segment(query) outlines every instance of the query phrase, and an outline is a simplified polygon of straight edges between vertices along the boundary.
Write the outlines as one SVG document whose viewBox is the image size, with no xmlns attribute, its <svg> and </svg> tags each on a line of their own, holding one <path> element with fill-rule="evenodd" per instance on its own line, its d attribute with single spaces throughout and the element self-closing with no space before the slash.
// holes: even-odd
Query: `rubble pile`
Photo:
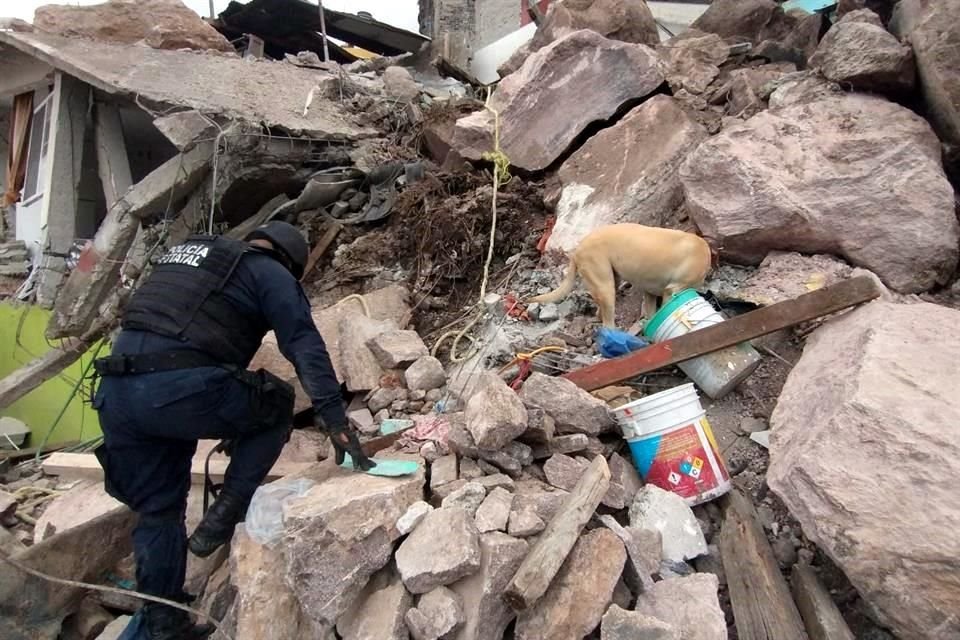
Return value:
<svg viewBox="0 0 960 640">
<path fill-rule="evenodd" d="M 485 640 L 803 638 L 936 639 L 960 636 L 959 547 L 949 532 L 960 511 L 952 477 L 957 465 L 957 346 L 948 329 L 960 318 L 957 79 L 959 10 L 955 1 L 848 2 L 813 13 L 767 0 L 714 0 L 690 29 L 661 41 L 650 8 L 641 0 L 570 0 L 552 3 L 535 36 L 500 68 L 502 79 L 489 96 L 446 62 L 419 54 L 334 65 L 305 52 L 272 62 L 214 54 L 233 74 L 238 63 L 289 89 L 263 117 L 255 99 L 212 113 L 220 91 L 179 101 L 152 86 L 122 89 L 168 109 L 150 116 L 177 154 L 119 195 L 60 290 L 49 335 L 80 337 L 114 314 L 150 264 L 147 247 L 170 245 L 207 226 L 237 239 L 268 219 L 287 220 L 300 228 L 314 249 L 303 284 L 345 395 L 348 419 L 378 462 L 415 461 L 417 472 L 391 478 L 335 465 L 325 438 L 296 429 L 279 464 L 294 464 L 256 496 L 277 517 L 269 525 L 250 517 L 225 552 L 188 567 L 188 589 L 233 638 Z M 734 488 L 724 497 L 694 506 L 664 482 L 643 481 L 653 464 L 612 410 L 689 381 L 673 363 L 628 375 L 623 359 L 614 384 L 587 378 L 607 373 L 590 292 L 576 291 L 560 303 L 527 305 L 524 299 L 554 289 L 567 254 L 597 227 L 624 222 L 692 231 L 709 240 L 716 261 L 701 294 L 733 322 L 744 312 L 768 313 L 761 324 L 785 328 L 750 340 L 763 361 L 733 392 L 713 400 L 700 393 L 711 442 Z M 5 469 L 0 498 L 0 547 L 19 556 L 123 513 L 96 482 L 49 477 L 26 464 Z M 66 605 L 43 621 L 45 631 L 80 617 L 106 621 L 136 606 L 98 596 Z M 270 334 L 252 363 L 295 385 L 298 427 L 311 422 L 310 401 Z M 76 47 L 104 38 L 101 18 L 65 26 L 57 9 L 37 25 Z M 616 325 L 638 337 L 643 329 L 638 292 L 621 285 Z M 84 574 L 131 580 L 129 554 L 93 557 Z M 27 258 L 26 246 L 0 246 L 0 269 L 12 274 Z M 835 288 L 858 283 L 876 292 L 843 306 Z M 658 346 L 630 362 L 658 363 L 667 351 Z"/>
</svg>

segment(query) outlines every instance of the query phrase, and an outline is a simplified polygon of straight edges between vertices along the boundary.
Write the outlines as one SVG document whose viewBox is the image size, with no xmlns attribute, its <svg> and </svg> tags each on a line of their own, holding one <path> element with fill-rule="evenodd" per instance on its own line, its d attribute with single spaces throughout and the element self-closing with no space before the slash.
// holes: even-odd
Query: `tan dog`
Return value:
<svg viewBox="0 0 960 640">
<path fill-rule="evenodd" d="M 570 265 L 564 280 L 555 291 L 528 299 L 527 303 L 548 303 L 561 301 L 572 292 L 579 272 L 598 308 L 601 321 L 607 327 L 615 327 L 616 274 L 626 280 L 643 293 L 642 315 L 650 319 L 656 311 L 656 296 L 668 297 L 684 289 L 700 287 L 711 267 L 711 250 L 706 241 L 696 235 L 682 231 L 624 223 L 599 227 L 584 238 L 571 256 Z"/>
</svg>

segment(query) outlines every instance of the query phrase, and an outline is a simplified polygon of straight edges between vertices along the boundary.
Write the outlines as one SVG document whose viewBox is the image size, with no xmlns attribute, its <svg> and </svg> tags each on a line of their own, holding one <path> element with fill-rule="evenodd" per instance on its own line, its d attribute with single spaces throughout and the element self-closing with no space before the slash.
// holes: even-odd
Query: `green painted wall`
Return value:
<svg viewBox="0 0 960 640">
<path fill-rule="evenodd" d="M 94 346 L 75 363 L 10 406 L 0 410 L 0 414 L 20 419 L 32 429 L 31 437 L 25 446 L 36 446 L 40 444 L 68 400 L 70 404 L 49 438 L 50 444 L 74 440 L 85 441 L 101 435 L 97 414 L 89 405 L 89 381 L 84 381 L 79 392 L 70 398 L 76 384 L 92 360 L 98 345 Z M 51 312 L 35 306 L 3 302 L 0 306 L 0 376 L 5 376 L 55 346 L 47 341 L 44 334 Z M 106 355 L 110 350 L 105 344 L 99 355 Z"/>
</svg>

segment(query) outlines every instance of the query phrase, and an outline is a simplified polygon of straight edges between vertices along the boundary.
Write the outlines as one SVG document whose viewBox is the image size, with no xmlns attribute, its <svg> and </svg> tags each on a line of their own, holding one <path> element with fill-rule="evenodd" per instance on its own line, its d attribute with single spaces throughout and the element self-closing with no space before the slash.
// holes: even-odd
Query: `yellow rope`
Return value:
<svg viewBox="0 0 960 640">
<path fill-rule="evenodd" d="M 352 300 L 357 300 L 361 305 L 366 316 L 370 318 L 370 313 L 368 305 L 362 295 L 356 294 L 352 294 L 343 298 L 333 306 L 337 306 L 345 302 Z"/>
</svg>

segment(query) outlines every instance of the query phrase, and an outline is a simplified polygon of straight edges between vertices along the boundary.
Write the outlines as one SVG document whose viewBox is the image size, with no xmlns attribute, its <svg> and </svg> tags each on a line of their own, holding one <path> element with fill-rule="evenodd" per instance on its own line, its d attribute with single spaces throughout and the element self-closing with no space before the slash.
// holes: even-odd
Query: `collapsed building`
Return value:
<svg viewBox="0 0 960 640">
<path fill-rule="evenodd" d="M 189 564 L 186 589 L 226 637 L 379 639 L 793 638 L 960 638 L 957 537 L 944 534 L 956 520 L 958 343 L 943 330 L 959 319 L 957 199 L 959 8 L 952 0 L 832 3 L 715 0 L 675 35 L 643 0 L 573 0 L 512 7 L 510 21 L 530 22 L 531 37 L 498 55 L 497 86 L 484 87 L 456 47 L 362 17 L 332 12 L 298 0 L 233 2 L 218 18 L 205 22 L 177 2 L 157 1 L 129 13 L 125 3 L 40 9 L 34 22 L 0 30 L 0 110 L 6 126 L 7 243 L 0 252 L 9 298 L 51 309 L 45 335 L 57 344 L 0 381 L 0 406 L 32 396 L 73 361 L 105 348 L 126 300 L 161 252 L 198 230 L 241 237 L 265 220 L 282 219 L 299 226 L 313 249 L 303 284 L 349 403 L 349 420 L 377 459 L 413 461 L 417 471 L 396 479 L 337 468 L 322 434 L 298 428 L 227 550 Z M 9 638 L 115 637 L 137 605 L 128 538 L 135 516 L 104 493 L 90 442 L 51 447 L 36 431 L 0 461 L 0 549 L 23 568 L 110 588 L 97 591 L 59 584 L 0 563 L 0 630 Z M 560 303 L 525 304 L 554 286 L 569 253 L 595 228 L 624 222 L 694 231 L 711 243 L 717 260 L 702 295 L 724 313 L 723 323 L 617 357 L 606 357 L 591 296 L 579 290 Z M 718 500 L 692 501 L 652 480 L 615 417 L 623 406 L 688 383 L 685 362 L 747 341 L 760 355 L 733 389 L 699 394 L 732 490 Z M 310 404 L 270 334 L 250 367 L 266 368 L 297 386 L 297 425 L 309 423 Z M 205 444 L 197 455 L 187 521 L 195 525 L 202 512 L 204 475 L 221 476 L 228 461 Z M 646 341 L 637 293 L 622 286 L 616 324 Z M 463 2 L 462 24 L 498 11 Z M 440 0 L 421 3 L 421 16 L 440 16 Z"/>
</svg>

